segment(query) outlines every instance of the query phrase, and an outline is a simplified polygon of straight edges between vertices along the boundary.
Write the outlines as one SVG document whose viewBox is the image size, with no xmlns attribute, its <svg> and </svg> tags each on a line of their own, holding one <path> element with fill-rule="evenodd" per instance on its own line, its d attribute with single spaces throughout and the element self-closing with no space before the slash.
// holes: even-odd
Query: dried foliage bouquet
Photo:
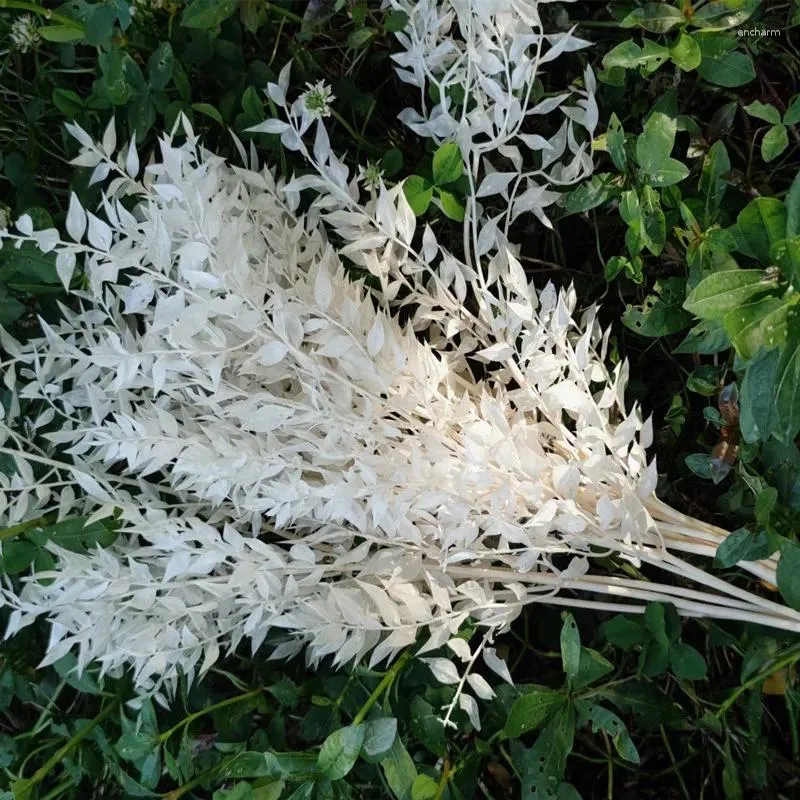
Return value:
<svg viewBox="0 0 800 800">
<path fill-rule="evenodd" d="M 305 649 L 311 661 L 391 658 L 418 641 L 420 654 L 446 645 L 469 617 L 487 632 L 474 651 L 451 645 L 471 665 L 479 655 L 500 675 L 509 675 L 489 644 L 528 604 L 539 602 L 636 612 L 649 600 L 671 601 L 682 615 L 751 621 L 800 632 L 800 614 L 703 571 L 680 554 L 711 556 L 726 533 L 671 509 L 655 497 L 656 466 L 646 458 L 653 430 L 638 408 L 625 407 L 626 367 L 607 368 L 607 341 L 592 307 L 579 314 L 574 291 L 530 285 L 507 233 L 516 216 L 532 212 L 544 222 L 556 188 L 591 172 L 590 141 L 598 118 L 590 71 L 580 86 L 533 105 L 528 100 L 541 63 L 586 43 L 568 34 L 544 35 L 533 0 L 467 2 L 394 2 L 410 16 L 397 59 L 403 79 L 421 87 L 439 85 L 439 105 L 404 111 L 403 119 L 417 134 L 450 141 L 435 156 L 470 181 L 461 253 L 449 252 L 414 215 L 401 185 L 387 186 L 373 173 L 363 186 L 331 148 L 324 121 L 334 97 L 322 84 L 289 101 L 290 68 L 267 91 L 283 115 L 260 126 L 304 158 L 310 170 L 296 177 L 278 175 L 241 146 L 241 167 L 204 150 L 185 118 L 144 169 L 133 142 L 118 151 L 113 120 L 100 144 L 72 125 L 83 150 L 75 162 L 106 184 L 100 209 L 84 209 L 74 196 L 65 225 L 70 241 L 24 217 L 1 236 L 7 248 L 30 242 L 58 254 L 59 273 L 78 301 L 56 325 L 42 324 L 42 336 L 20 344 L 3 333 L 5 386 L 15 390 L 2 422 L 2 452 L 16 467 L 1 477 L 4 525 L 21 526 L 73 515 L 114 522 L 114 544 L 79 554 L 50 543 L 55 565 L 29 577 L 21 594 L 3 590 L 13 608 L 8 635 L 44 614 L 53 622 L 47 663 L 75 649 L 81 666 L 98 661 L 111 674 L 132 666 L 138 687 L 168 693 L 182 673 L 194 677 L 247 637 L 255 651 L 268 639 L 270 657 L 287 658 Z M 562 113 L 564 124 L 551 140 L 523 131 L 523 123 L 543 113 Z M 638 569 L 652 566 L 693 583 L 693 588 L 648 580 Z M 453 112 L 446 88 L 461 84 L 475 101 Z M 507 211 L 492 218 L 480 201 L 502 193 Z M 742 565 L 774 583 L 775 560 Z M 477 720 L 476 702 L 465 689 L 463 676 L 456 699 Z M 443 680 L 460 680 L 447 659 L 432 660 Z M 474 675 L 471 690 L 481 698 L 493 691 Z M 612 572 L 627 561 L 627 578 Z M 536 169 L 522 170 L 533 152 Z"/>
</svg>

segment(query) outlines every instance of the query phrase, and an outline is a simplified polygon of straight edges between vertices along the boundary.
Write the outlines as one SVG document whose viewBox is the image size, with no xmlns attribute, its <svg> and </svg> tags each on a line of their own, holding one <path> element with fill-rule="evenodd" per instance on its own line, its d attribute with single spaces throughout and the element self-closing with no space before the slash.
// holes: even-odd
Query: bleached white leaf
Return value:
<svg viewBox="0 0 800 800">
<path fill-rule="evenodd" d="M 321 268 L 317 274 L 314 285 L 314 294 L 315 302 L 322 311 L 326 311 L 330 305 L 333 298 L 334 290 L 332 281 L 328 272 L 325 268 Z"/>
<path fill-rule="evenodd" d="M 508 683 L 513 685 L 513 681 L 507 665 L 505 661 L 497 656 L 495 648 L 485 647 L 483 651 L 483 659 L 487 667 Z"/>
<path fill-rule="evenodd" d="M 112 243 L 112 230 L 106 223 L 90 212 L 86 212 L 88 220 L 88 239 L 90 244 L 97 249 L 103 252 L 108 252 Z"/>
<path fill-rule="evenodd" d="M 385 340 L 385 336 L 384 327 L 382 322 L 380 316 L 376 316 L 367 336 L 367 350 L 370 356 L 374 356 L 382 350 Z"/>
<path fill-rule="evenodd" d="M 480 716 L 477 701 L 470 695 L 464 692 L 462 692 L 459 697 L 459 707 L 466 712 L 473 727 L 477 730 L 481 730 Z"/>
<path fill-rule="evenodd" d="M 278 341 L 273 341 L 261 347 L 256 354 L 257 361 L 265 366 L 272 366 L 282 361 L 289 349 L 285 343 Z"/>
<path fill-rule="evenodd" d="M 282 134 L 289 130 L 291 126 L 286 122 L 279 119 L 271 118 L 247 129 L 248 132 L 255 133 Z"/>
<path fill-rule="evenodd" d="M 485 700 L 490 700 L 495 696 L 495 692 L 489 684 L 479 673 L 471 672 L 467 677 L 467 682 L 479 698 Z"/>
<path fill-rule="evenodd" d="M 102 140 L 102 149 L 105 155 L 110 157 L 114 152 L 116 148 L 117 138 L 115 124 L 115 118 L 113 114 L 105 129 Z"/>
<path fill-rule="evenodd" d="M 70 284 L 76 264 L 76 257 L 74 252 L 65 250 L 61 250 L 57 255 L 55 265 L 56 271 L 65 289 L 69 290 Z"/>
<path fill-rule="evenodd" d="M 447 646 L 463 661 L 466 662 L 470 660 L 471 656 L 471 650 L 468 642 L 462 638 L 456 637 L 451 639 L 447 642 Z"/>
<path fill-rule="evenodd" d="M 87 221 L 85 212 L 74 192 L 71 192 L 70 199 L 65 224 L 68 233 L 73 240 L 77 242 L 81 241 L 86 230 Z"/>
<path fill-rule="evenodd" d="M 124 293 L 123 299 L 125 304 L 125 313 L 133 314 L 141 312 L 149 306 L 153 299 L 155 294 L 155 288 L 152 280 L 146 279 L 141 279 L 131 283 Z"/>
<path fill-rule="evenodd" d="M 27 236 L 31 236 L 33 232 L 33 225 L 32 218 L 27 214 L 22 214 L 16 221 L 15 225 L 22 235 Z"/>
<path fill-rule="evenodd" d="M 429 225 L 426 223 L 422 239 L 423 256 L 428 263 L 432 262 L 438 253 L 438 245 L 436 237 Z"/>
<path fill-rule="evenodd" d="M 505 191 L 511 181 L 517 177 L 518 173 L 508 172 L 494 172 L 486 175 L 479 186 L 476 193 L 476 197 L 484 197 L 498 194 Z"/>
<path fill-rule="evenodd" d="M 136 147 L 135 136 L 132 136 L 129 143 L 126 156 L 125 167 L 126 172 L 130 177 L 135 179 L 139 173 L 140 165 L 138 152 Z"/>
<path fill-rule="evenodd" d="M 423 658 L 420 660 L 427 665 L 436 679 L 441 683 L 446 684 L 454 684 L 459 682 L 460 678 L 458 671 L 453 662 L 448 659 L 442 658 Z"/>
<path fill-rule="evenodd" d="M 503 362 L 510 358 L 513 354 L 514 350 L 512 346 L 506 343 L 499 342 L 477 352 L 476 357 L 487 362 Z"/>
</svg>

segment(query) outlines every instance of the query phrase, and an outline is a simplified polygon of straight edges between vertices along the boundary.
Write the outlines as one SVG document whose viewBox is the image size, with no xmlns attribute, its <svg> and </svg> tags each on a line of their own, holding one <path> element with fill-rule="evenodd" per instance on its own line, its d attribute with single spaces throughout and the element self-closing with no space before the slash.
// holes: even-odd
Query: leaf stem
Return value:
<svg viewBox="0 0 800 800">
<path fill-rule="evenodd" d="M 386 673 L 353 719 L 352 724 L 357 725 L 363 722 L 371 708 L 380 698 L 384 692 L 388 689 L 411 658 L 413 654 L 412 649 L 408 649 L 403 653 Z"/>
</svg>

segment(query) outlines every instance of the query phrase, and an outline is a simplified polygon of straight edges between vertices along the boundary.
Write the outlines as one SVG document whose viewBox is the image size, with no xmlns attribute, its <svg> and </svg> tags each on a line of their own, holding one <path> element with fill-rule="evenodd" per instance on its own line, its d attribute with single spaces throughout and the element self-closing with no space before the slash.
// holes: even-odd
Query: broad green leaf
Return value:
<svg viewBox="0 0 800 800">
<path fill-rule="evenodd" d="M 48 41 L 59 43 L 70 43 L 83 40 L 85 35 L 84 30 L 80 27 L 69 25 L 52 25 L 42 26 L 37 29 L 39 36 Z"/>
<path fill-rule="evenodd" d="M 192 108 L 196 111 L 211 118 L 219 124 L 224 126 L 224 120 L 219 110 L 209 103 L 193 103 Z"/>
<path fill-rule="evenodd" d="M 559 786 L 562 782 L 567 758 L 572 749 L 575 729 L 575 711 L 571 705 L 564 705 L 540 734 L 533 746 L 518 762 L 521 773 L 520 777 L 523 800 L 556 800 Z"/>
<path fill-rule="evenodd" d="M 675 676 L 682 680 L 702 680 L 706 679 L 707 669 L 705 659 L 695 648 L 683 642 L 679 642 L 671 646 L 670 653 L 670 664 L 671 670 Z"/>
<path fill-rule="evenodd" d="M 400 800 L 410 800 L 412 787 L 417 777 L 417 771 L 413 760 L 402 743 L 400 737 L 396 737 L 388 756 L 381 761 L 381 765 L 387 784 L 396 797 Z"/>
<path fill-rule="evenodd" d="M 749 299 L 773 288 L 773 284 L 765 281 L 765 272 L 761 270 L 728 270 L 712 274 L 704 279 L 690 294 L 683 305 L 686 310 L 703 319 L 721 320 L 731 311 L 737 308 Z"/>
<path fill-rule="evenodd" d="M 800 336 L 795 334 L 791 338 L 783 352 L 778 368 L 775 400 L 777 411 L 777 419 L 776 432 L 783 438 L 787 440 L 794 439 L 800 429 Z"/>
<path fill-rule="evenodd" d="M 731 165 L 727 150 L 724 144 L 721 140 L 714 143 L 706 154 L 704 160 L 698 189 L 706 196 L 706 212 L 718 213 L 728 184 L 727 179 L 731 170 Z"/>
<path fill-rule="evenodd" d="M 384 30 L 391 33 L 395 33 L 404 29 L 408 23 L 409 19 L 408 14 L 401 10 L 392 10 L 387 16 L 384 21 Z"/>
<path fill-rule="evenodd" d="M 712 0 L 694 11 L 691 20 L 694 25 L 709 29 L 727 29 L 740 24 L 748 19 L 761 4 L 761 0 Z"/>
<path fill-rule="evenodd" d="M 601 626 L 601 630 L 605 638 L 609 643 L 626 651 L 630 650 L 634 647 L 643 643 L 645 638 L 645 630 L 639 622 L 625 615 L 619 614 L 604 622 Z"/>
<path fill-rule="evenodd" d="M 220 25 L 237 10 L 240 0 L 192 0 L 184 10 L 181 19 L 181 24 L 185 27 L 211 31 L 218 30 Z"/>
<path fill-rule="evenodd" d="M 681 31 L 677 40 L 670 46 L 669 51 L 672 61 L 684 71 L 690 71 L 696 69 L 702 61 L 702 55 L 700 47 L 694 37 Z"/>
<path fill-rule="evenodd" d="M 777 425 L 778 420 L 775 400 L 777 391 L 778 371 L 780 363 L 780 350 L 761 350 L 755 358 L 748 363 L 742 381 L 739 401 L 740 411 L 740 428 L 745 442 L 750 443 L 767 440 Z"/>
<path fill-rule="evenodd" d="M 741 358 L 751 359 L 762 346 L 768 346 L 765 340 L 765 330 L 769 329 L 773 340 L 779 340 L 781 335 L 778 329 L 783 328 L 782 338 L 785 339 L 786 321 L 790 305 L 780 298 L 774 297 L 765 297 L 752 302 L 745 303 L 727 313 L 723 321 L 724 328 Z"/>
<path fill-rule="evenodd" d="M 672 186 L 684 180 L 689 174 L 689 168 L 682 162 L 676 159 L 668 158 L 663 166 L 647 177 L 647 182 L 651 187 L 663 188 Z"/>
<path fill-rule="evenodd" d="M 579 666 L 572 683 L 573 689 L 577 691 L 589 685 L 604 676 L 610 673 L 614 669 L 613 665 L 598 652 L 589 648 L 581 647 Z"/>
<path fill-rule="evenodd" d="M 437 188 L 436 190 L 442 210 L 447 217 L 457 222 L 463 222 L 465 215 L 465 208 L 463 204 L 453 193 L 443 190 Z"/>
<path fill-rule="evenodd" d="M 719 353 L 730 348 L 731 343 L 720 321 L 703 320 L 692 328 L 681 343 L 674 349 L 673 353 L 696 353 L 702 355 L 711 355 Z"/>
<path fill-rule="evenodd" d="M 578 187 L 564 195 L 563 206 L 567 214 L 583 213 L 602 204 L 617 194 L 618 177 L 610 173 L 597 173 Z"/>
<path fill-rule="evenodd" d="M 631 263 L 629 259 L 623 256 L 612 256 L 606 263 L 604 267 L 604 278 L 609 282 L 615 278 L 625 269 L 627 272 L 627 268 Z"/>
<path fill-rule="evenodd" d="M 410 728 L 413 733 L 432 754 L 442 757 L 446 754 L 445 730 L 440 717 L 435 711 L 432 705 L 419 695 L 415 695 L 411 700 L 410 711 Z"/>
<path fill-rule="evenodd" d="M 75 92 L 71 90 L 58 87 L 53 90 L 51 98 L 54 105 L 66 116 L 71 119 L 76 118 L 84 108 L 84 103 L 82 98 Z"/>
<path fill-rule="evenodd" d="M 776 124 L 767 131 L 762 140 L 761 147 L 762 158 L 767 163 L 769 163 L 782 154 L 788 146 L 789 142 L 787 127 L 782 124 Z"/>
<path fill-rule="evenodd" d="M 504 733 L 508 738 L 517 738 L 523 734 L 541 727 L 566 701 L 565 694 L 551 689 L 543 688 L 539 691 L 533 691 L 518 698 L 514 703 L 505 724 Z"/>
<path fill-rule="evenodd" d="M 737 217 L 736 230 L 741 241 L 737 242 L 737 248 L 744 244 L 744 253 L 754 257 L 765 266 L 769 263 L 770 249 L 772 245 L 786 237 L 787 225 L 787 211 L 785 206 L 779 199 L 768 197 L 758 197 L 747 204 Z"/>
<path fill-rule="evenodd" d="M 647 730 L 657 730 L 661 724 L 667 724 L 686 718 L 686 713 L 682 707 L 654 684 L 643 681 L 627 681 L 623 684 L 603 690 L 599 696 L 604 697 L 609 700 L 622 711 L 626 713 L 633 713 L 637 719 L 638 725 Z"/>
<path fill-rule="evenodd" d="M 767 525 L 778 500 L 778 490 L 771 486 L 766 486 L 756 495 L 755 516 L 758 523 L 763 525 Z"/>
<path fill-rule="evenodd" d="M 785 238 L 791 238 L 800 235 L 800 170 L 793 180 L 785 199 L 786 219 Z"/>
<path fill-rule="evenodd" d="M 650 186 L 646 186 L 641 189 L 639 198 L 642 221 L 640 234 L 644 246 L 654 255 L 660 255 L 666 242 L 666 221 L 664 213 L 661 207 L 658 192 Z"/>
<path fill-rule="evenodd" d="M 643 132 L 636 140 L 636 154 L 639 165 L 647 174 L 653 174 L 665 167 L 670 156 L 674 144 L 676 132 L 676 120 L 661 112 L 653 112 L 645 124 Z"/>
<path fill-rule="evenodd" d="M 593 733 L 603 731 L 609 735 L 620 757 L 637 765 L 641 761 L 638 752 L 630 737 L 624 722 L 614 713 L 600 705 L 582 700 L 576 703 L 579 725 L 590 725 Z"/>
<path fill-rule="evenodd" d="M 0 570 L 7 575 L 17 575 L 28 569 L 31 565 L 36 557 L 38 550 L 37 546 L 31 542 L 23 539 L 11 539 L 2 542 L 2 553 L 0 556 Z"/>
<path fill-rule="evenodd" d="M 411 793 L 411 800 L 436 800 L 438 793 L 439 782 L 428 775 L 422 774 L 418 774 L 412 786 Z"/>
<path fill-rule="evenodd" d="M 623 313 L 622 321 L 625 326 L 642 336 L 651 337 L 659 337 L 676 333 L 692 322 L 691 315 L 681 307 L 683 301 L 685 281 L 681 278 L 669 278 L 656 281 L 654 285 L 655 293 L 647 296 L 640 307 L 628 306 Z"/>
<path fill-rule="evenodd" d="M 624 174 L 627 170 L 627 156 L 625 148 L 625 133 L 620 121 L 616 114 L 612 114 L 610 119 L 606 136 L 607 147 L 614 166 Z"/>
<path fill-rule="evenodd" d="M 684 18 L 679 9 L 662 3 L 650 2 L 641 7 L 635 9 L 620 22 L 620 26 L 624 28 L 640 27 L 650 32 L 661 34 L 668 31 L 684 22 Z"/>
<path fill-rule="evenodd" d="M 335 731 L 324 741 L 317 760 L 317 766 L 322 775 L 331 780 L 339 780 L 348 774 L 356 762 L 365 738 L 365 725 L 349 725 Z"/>
<path fill-rule="evenodd" d="M 800 610 L 800 545 L 791 541 L 785 541 L 782 545 L 776 573 L 776 580 L 779 592 L 786 603 L 795 610 Z"/>
<path fill-rule="evenodd" d="M 702 59 L 697 69 L 699 75 L 710 82 L 723 87 L 737 87 L 748 83 L 755 78 L 755 71 L 753 63 L 749 56 L 734 49 L 737 43 L 730 36 L 723 34 L 708 34 L 697 38 L 702 54 Z"/>
<path fill-rule="evenodd" d="M 560 635 L 560 642 L 562 662 L 562 667 L 567 679 L 568 684 L 572 685 L 574 678 L 578 671 L 580 662 L 580 651 L 581 647 L 579 630 L 572 614 L 568 613 L 564 619 Z"/>
<path fill-rule="evenodd" d="M 219 774 L 223 778 L 241 779 L 246 778 L 276 778 L 281 775 L 282 769 L 275 755 L 269 752 L 243 751 L 235 756 L 235 758 L 223 767 Z"/>
<path fill-rule="evenodd" d="M 773 125 L 777 124 L 781 122 L 781 116 L 777 108 L 770 104 L 765 104 L 759 101 L 755 101 L 744 107 L 744 110 L 751 116 L 760 119 Z"/>
<path fill-rule="evenodd" d="M 796 95 L 792 100 L 783 116 L 783 123 L 786 125 L 793 125 L 800 122 L 800 95 Z"/>
<path fill-rule="evenodd" d="M 458 180 L 463 173 L 463 160 L 459 146 L 454 142 L 449 142 L 440 146 L 434 154 L 433 159 L 433 175 L 434 183 L 438 186 L 442 186 Z"/>
<path fill-rule="evenodd" d="M 397 719 L 390 717 L 385 717 L 367 721 L 364 725 L 364 738 L 362 746 L 362 755 L 371 763 L 375 763 L 388 755 L 397 735 Z"/>
<path fill-rule="evenodd" d="M 426 212 L 429 206 L 433 196 L 433 185 L 423 177 L 416 175 L 410 175 L 403 183 L 403 188 L 406 199 L 415 215 L 420 216 Z"/>
</svg>

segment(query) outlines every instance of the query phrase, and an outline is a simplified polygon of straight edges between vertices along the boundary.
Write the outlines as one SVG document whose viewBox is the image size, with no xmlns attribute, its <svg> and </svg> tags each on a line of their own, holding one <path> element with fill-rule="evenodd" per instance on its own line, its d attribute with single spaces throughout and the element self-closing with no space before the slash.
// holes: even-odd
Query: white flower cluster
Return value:
<svg viewBox="0 0 800 800">
<path fill-rule="evenodd" d="M 363 197 L 358 177 L 332 152 L 322 114 L 309 107 L 307 94 L 288 102 L 289 68 L 267 90 L 285 116 L 260 125 L 306 159 L 312 172 L 286 181 L 240 147 L 243 168 L 204 150 L 184 118 L 184 144 L 165 136 L 158 155 L 143 169 L 133 141 L 118 151 L 113 120 L 99 145 L 75 125 L 69 127 L 83 148 L 74 163 L 93 169 L 91 181 L 106 183 L 99 210 L 85 209 L 73 195 L 66 221 L 68 242 L 54 229 L 35 231 L 28 216 L 16 221 L 16 233 L 0 232 L 6 247 L 29 241 L 57 254 L 56 266 L 67 287 L 80 260 L 86 281 L 74 295 L 81 305 L 23 345 L 3 332 L 4 384 L 13 392 L 0 429 L 0 452 L 18 465 L 14 476 L 0 475 L 0 513 L 7 526 L 44 516 L 87 515 L 91 521 L 118 514 L 120 535 L 113 547 L 77 554 L 51 544 L 57 567 L 27 580 L 20 595 L 6 588 L 11 634 L 41 614 L 53 621 L 47 663 L 77 649 L 80 667 L 95 660 L 108 672 L 133 667 L 137 685 L 152 692 L 203 671 L 246 638 L 258 649 L 269 635 L 272 658 L 288 658 L 305 647 L 310 660 L 389 659 L 427 634 L 419 653 L 448 645 L 468 666 L 462 678 L 448 659 L 433 658 L 431 668 L 458 685 L 458 704 L 476 720 L 475 699 L 492 693 L 470 669 L 479 654 L 500 675 L 508 674 L 488 643 L 530 602 L 637 611 L 650 599 L 668 599 L 685 615 L 751 620 L 800 631 L 800 615 L 691 567 L 673 552 L 713 554 L 721 532 L 694 522 L 655 500 L 656 469 L 645 456 L 652 437 L 651 424 L 625 405 L 626 365 L 606 369 L 607 342 L 592 308 L 577 316 L 575 293 L 548 286 L 537 293 L 497 229 L 468 262 L 443 248 L 427 225 L 421 231 L 400 186 L 386 187 L 379 175 Z M 589 572 L 592 559 L 610 554 L 679 574 L 702 587 L 691 589 Z M 451 640 L 468 617 L 487 630 L 473 654 Z M 29 439 L 19 433 L 23 406 L 40 409 L 25 424 Z M 773 562 L 749 565 L 763 577 L 774 577 Z M 369 290 L 352 265 L 371 275 Z M 314 192 L 300 213 L 301 192 Z M 303 139 L 314 125 L 313 146 Z"/>
<path fill-rule="evenodd" d="M 29 14 L 25 14 L 17 17 L 12 24 L 9 32 L 9 36 L 13 48 L 21 53 L 26 53 L 37 46 L 41 40 L 37 23 L 33 16 Z"/>
</svg>

